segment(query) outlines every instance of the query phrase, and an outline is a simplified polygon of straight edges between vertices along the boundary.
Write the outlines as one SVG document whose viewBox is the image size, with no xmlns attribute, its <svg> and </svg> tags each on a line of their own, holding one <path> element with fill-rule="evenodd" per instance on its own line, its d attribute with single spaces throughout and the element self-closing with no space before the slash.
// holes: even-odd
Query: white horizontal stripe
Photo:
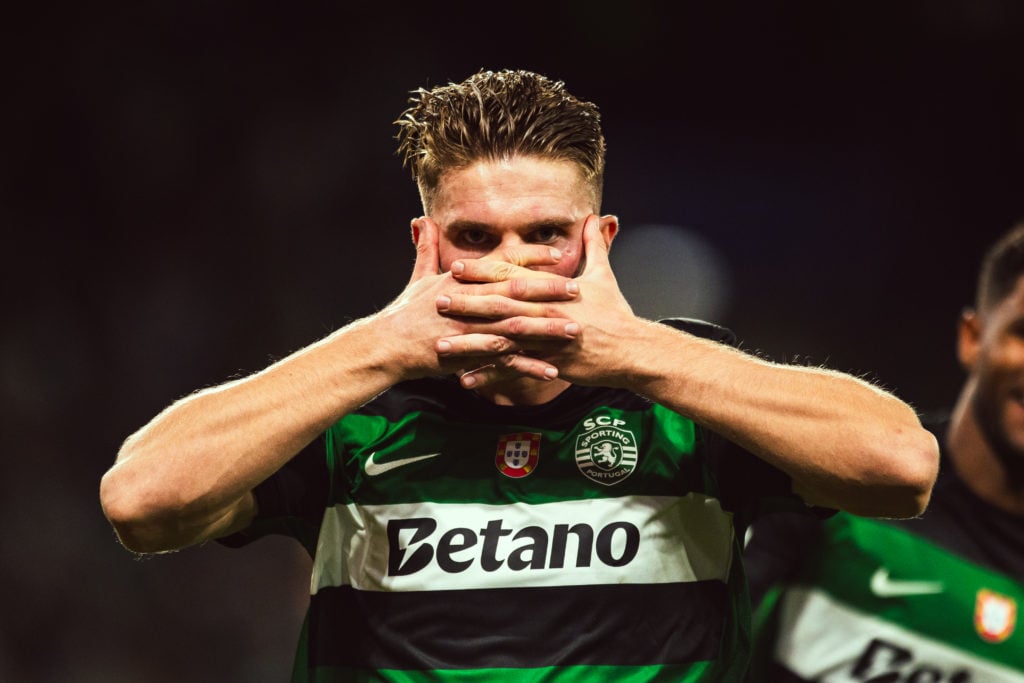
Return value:
<svg viewBox="0 0 1024 683">
<path fill-rule="evenodd" d="M 312 594 L 323 587 L 350 585 L 361 590 L 404 591 L 571 585 L 665 583 L 727 578 L 732 557 L 732 515 L 722 510 L 718 500 L 699 494 L 690 494 L 685 497 L 659 497 L 651 496 L 557 502 L 535 505 L 520 503 L 505 505 L 420 503 L 372 506 L 338 505 L 325 511 L 311 581 Z M 414 573 L 388 575 L 388 521 L 436 519 L 436 530 L 419 542 L 412 542 L 414 529 L 406 529 L 392 539 L 407 568 L 411 559 L 431 556 L 433 560 Z M 567 528 L 582 523 L 593 528 L 589 567 L 577 567 L 578 537 L 569 533 L 563 569 L 551 567 L 557 524 Z M 445 571 L 437 560 L 442 555 L 469 566 L 460 571 Z M 510 568 L 509 558 L 537 559 L 541 568 Z M 599 536 L 608 542 L 601 558 L 596 548 Z M 638 529 L 632 541 L 637 551 L 632 557 L 628 539 Z M 447 551 L 440 551 L 445 533 L 449 531 Z M 547 538 L 546 543 L 536 544 L 537 535 Z M 531 536 L 515 537 L 526 528 Z M 621 567 L 613 564 L 632 558 Z M 488 568 L 481 556 L 490 557 Z"/>
<path fill-rule="evenodd" d="M 1024 672 L 981 658 L 974 654 L 850 607 L 820 589 L 792 588 L 784 596 L 781 608 L 780 635 L 776 648 L 776 659 L 803 678 L 828 683 L 843 683 L 867 680 L 885 673 L 900 672 L 900 682 L 921 666 L 942 678 L 919 677 L 912 680 L 947 681 L 956 672 L 966 669 L 971 676 L 963 680 L 990 683 L 1024 683 Z M 869 649 L 876 638 L 903 650 L 902 654 L 889 646 L 876 644 L 873 656 Z M 853 671 L 859 662 L 865 668 L 854 678 Z"/>
</svg>

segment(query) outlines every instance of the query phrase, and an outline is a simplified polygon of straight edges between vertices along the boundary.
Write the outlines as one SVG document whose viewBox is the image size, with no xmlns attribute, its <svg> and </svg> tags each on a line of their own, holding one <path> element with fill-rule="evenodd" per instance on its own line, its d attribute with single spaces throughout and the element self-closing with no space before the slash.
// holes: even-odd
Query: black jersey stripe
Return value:
<svg viewBox="0 0 1024 683">
<path fill-rule="evenodd" d="M 773 663 L 767 667 L 768 672 L 764 678 L 754 680 L 769 681 L 772 683 L 810 683 L 810 682 L 789 671 L 783 667 Z M 893 678 L 881 678 L 877 680 L 883 681 L 898 680 Z"/>
<path fill-rule="evenodd" d="M 550 666 L 683 664 L 714 659 L 719 653 L 724 615 L 728 612 L 726 586 L 717 580 L 683 584 L 597 586 L 393 593 L 355 590 L 347 586 L 323 589 L 314 596 L 309 623 L 310 660 L 313 666 L 411 670 L 438 669 L 530 668 Z M 362 614 L 374 623 L 369 626 L 353 616 Z M 438 620 L 439 609 L 446 617 Z"/>
</svg>

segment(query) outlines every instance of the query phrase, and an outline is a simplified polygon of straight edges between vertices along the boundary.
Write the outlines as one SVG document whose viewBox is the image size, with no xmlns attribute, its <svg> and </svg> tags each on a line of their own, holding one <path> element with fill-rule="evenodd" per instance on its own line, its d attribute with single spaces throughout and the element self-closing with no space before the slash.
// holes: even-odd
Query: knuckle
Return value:
<svg viewBox="0 0 1024 683">
<path fill-rule="evenodd" d="M 508 329 L 510 334 L 517 335 L 523 334 L 526 330 L 526 321 L 520 317 L 508 318 Z"/>
<path fill-rule="evenodd" d="M 524 263 L 524 255 L 520 248 L 512 247 L 508 247 L 503 252 L 503 260 L 510 264 L 515 264 L 520 265 Z"/>
<path fill-rule="evenodd" d="M 515 266 L 509 263 L 499 263 L 495 265 L 494 275 L 499 280 L 507 280 L 511 279 L 515 271 Z"/>
<path fill-rule="evenodd" d="M 511 312 L 511 304 L 508 300 L 498 297 L 493 300 L 493 309 L 497 317 L 507 317 Z"/>
<path fill-rule="evenodd" d="M 523 278 L 512 278 L 509 282 L 510 295 L 515 298 L 520 299 L 524 298 L 528 295 L 529 289 L 529 281 Z"/>
</svg>

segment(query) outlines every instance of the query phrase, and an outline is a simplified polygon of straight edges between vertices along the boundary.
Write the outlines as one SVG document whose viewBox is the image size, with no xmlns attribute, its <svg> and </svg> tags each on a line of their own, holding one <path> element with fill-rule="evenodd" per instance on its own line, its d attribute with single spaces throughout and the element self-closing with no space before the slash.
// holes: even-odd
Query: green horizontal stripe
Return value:
<svg viewBox="0 0 1024 683">
<path fill-rule="evenodd" d="M 641 453 L 633 473 L 608 487 L 586 478 L 576 464 L 577 440 L 587 432 L 581 426 L 568 430 L 544 430 L 520 424 L 485 424 L 449 421 L 429 412 L 410 413 L 394 423 L 381 416 L 352 415 L 344 419 L 327 431 L 328 460 L 335 469 L 334 501 L 340 503 L 382 504 L 412 502 L 475 502 L 498 505 L 513 502 L 543 503 L 563 500 L 632 495 L 676 495 L 690 491 L 701 491 L 707 479 L 701 467 L 694 466 L 695 428 L 692 422 L 666 410 L 628 411 L 601 407 L 592 414 L 623 421 L 620 429 L 630 433 Z M 542 434 L 536 468 L 530 475 L 517 479 L 504 476 L 495 465 L 501 436 L 528 431 Z M 372 477 L 365 475 L 364 463 L 375 452 L 375 460 L 384 462 L 434 453 L 442 455 Z"/>
<path fill-rule="evenodd" d="M 319 683 L 492 683 L 499 682 L 534 683 L 557 681 L 561 683 L 593 683 L 598 682 L 633 683 L 694 683 L 716 680 L 705 676 L 709 671 L 709 662 L 690 665 L 670 665 L 635 667 L 609 666 L 549 667 L 530 669 L 509 669 L 505 668 L 465 670 L 397 671 L 393 670 L 365 671 L 337 668 L 318 668 L 311 679 Z"/>
<path fill-rule="evenodd" d="M 803 582 L 809 585 L 817 584 L 837 599 L 859 610 L 936 640 L 950 643 L 984 658 L 1019 667 L 1024 660 L 1024 626 L 1020 612 L 1024 605 L 1024 584 L 968 561 L 910 532 L 886 523 L 841 513 L 827 522 L 830 532 L 827 546 Z M 1015 630 L 1006 642 L 994 644 L 984 641 L 976 630 L 974 620 L 978 590 L 987 589 L 1012 598 L 1016 603 L 1018 612 Z M 871 577 L 881 567 L 886 567 L 892 580 L 940 582 L 943 587 L 942 593 L 901 597 L 879 597 L 871 591 Z"/>
</svg>

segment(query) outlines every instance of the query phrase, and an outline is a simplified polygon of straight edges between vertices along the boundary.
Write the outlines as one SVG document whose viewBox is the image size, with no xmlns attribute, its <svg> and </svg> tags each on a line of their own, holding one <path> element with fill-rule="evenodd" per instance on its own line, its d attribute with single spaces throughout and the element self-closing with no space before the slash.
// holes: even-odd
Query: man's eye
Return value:
<svg viewBox="0 0 1024 683">
<path fill-rule="evenodd" d="M 469 230 L 463 231 L 460 236 L 463 241 L 471 245 L 478 246 L 485 244 L 490 236 L 484 230 L 473 229 Z"/>
<path fill-rule="evenodd" d="M 543 227 L 536 230 L 532 233 L 532 241 L 539 243 L 549 243 L 557 240 L 561 233 L 558 229 L 551 227 Z"/>
</svg>

